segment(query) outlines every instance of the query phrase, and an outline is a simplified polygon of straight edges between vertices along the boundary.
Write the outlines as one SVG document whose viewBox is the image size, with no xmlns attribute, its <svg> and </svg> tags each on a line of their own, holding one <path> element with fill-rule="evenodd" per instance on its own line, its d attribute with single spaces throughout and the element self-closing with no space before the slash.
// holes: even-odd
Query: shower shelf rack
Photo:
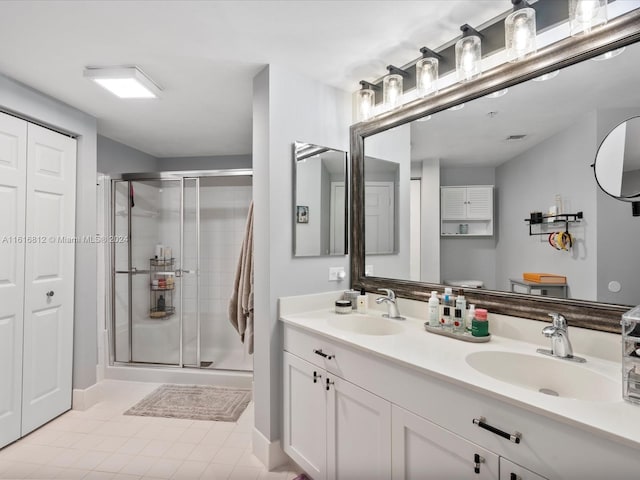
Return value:
<svg viewBox="0 0 640 480">
<path fill-rule="evenodd" d="M 156 319 L 171 317 L 175 312 L 175 307 L 173 304 L 173 293 L 175 289 L 175 279 L 174 258 L 168 259 L 160 259 L 154 258 L 150 260 L 150 304 L 149 317 Z M 153 281 L 157 281 L 155 285 Z"/>
<path fill-rule="evenodd" d="M 535 220 L 532 214 L 532 217 L 523 220 L 528 223 L 529 231 L 529 236 L 542 235 L 547 235 L 550 233 L 545 231 L 533 232 L 532 227 L 534 225 L 538 225 L 542 228 L 556 225 L 563 222 L 565 231 L 569 232 L 569 224 L 574 223 L 579 223 L 584 218 L 583 211 L 578 211 L 580 212 L 569 214 L 541 215 Z"/>
</svg>

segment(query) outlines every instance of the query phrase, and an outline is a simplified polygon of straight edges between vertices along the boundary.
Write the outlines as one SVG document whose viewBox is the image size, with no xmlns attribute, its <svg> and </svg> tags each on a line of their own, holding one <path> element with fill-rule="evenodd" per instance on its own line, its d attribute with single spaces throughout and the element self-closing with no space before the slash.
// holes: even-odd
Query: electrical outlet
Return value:
<svg viewBox="0 0 640 480">
<path fill-rule="evenodd" d="M 370 264 L 365 266 L 365 276 L 373 276 L 374 272 L 374 268 L 373 265 Z"/>
<path fill-rule="evenodd" d="M 331 267 L 329 270 L 329 281 L 341 281 L 346 277 L 346 273 L 344 269 L 344 267 Z"/>
</svg>

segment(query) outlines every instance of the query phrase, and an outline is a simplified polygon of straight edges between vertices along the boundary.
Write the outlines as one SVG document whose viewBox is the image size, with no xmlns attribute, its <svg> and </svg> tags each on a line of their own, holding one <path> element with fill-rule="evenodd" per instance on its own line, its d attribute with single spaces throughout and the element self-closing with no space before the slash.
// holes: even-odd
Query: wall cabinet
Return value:
<svg viewBox="0 0 640 480">
<path fill-rule="evenodd" d="M 315 480 L 366 478 L 371 479 L 389 479 L 391 474 L 391 403 L 366 391 L 318 366 L 284 351 L 284 451 Z"/>
<path fill-rule="evenodd" d="M 441 187 L 441 236 L 493 236 L 494 186 L 452 186 L 450 187 Z"/>
<path fill-rule="evenodd" d="M 71 408 L 73 332 L 75 201 L 76 140 L 0 112 L 0 380 L 0 448 L 10 443 Z"/>
</svg>

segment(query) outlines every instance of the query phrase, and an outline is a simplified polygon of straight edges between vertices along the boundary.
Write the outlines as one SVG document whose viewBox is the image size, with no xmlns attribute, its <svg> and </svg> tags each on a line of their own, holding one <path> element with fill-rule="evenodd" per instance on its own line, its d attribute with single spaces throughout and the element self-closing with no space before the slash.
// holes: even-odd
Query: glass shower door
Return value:
<svg viewBox="0 0 640 480">
<path fill-rule="evenodd" d="M 183 322 L 182 330 L 183 334 L 183 365 L 190 367 L 201 367 L 201 352 L 200 347 L 201 343 L 200 310 L 200 272 L 199 268 L 200 262 L 200 223 L 199 178 L 192 178 L 184 177 L 183 182 L 183 216 L 182 225 L 183 239 L 181 280 L 183 300 L 182 308 Z"/>
<path fill-rule="evenodd" d="M 114 246 L 114 323 L 113 327 L 114 357 L 115 362 L 126 362 L 174 365 L 182 365 L 181 339 L 182 334 L 181 287 L 181 269 L 182 179 L 159 179 L 155 180 L 114 181 L 114 233 L 128 232 L 128 243 Z"/>
</svg>

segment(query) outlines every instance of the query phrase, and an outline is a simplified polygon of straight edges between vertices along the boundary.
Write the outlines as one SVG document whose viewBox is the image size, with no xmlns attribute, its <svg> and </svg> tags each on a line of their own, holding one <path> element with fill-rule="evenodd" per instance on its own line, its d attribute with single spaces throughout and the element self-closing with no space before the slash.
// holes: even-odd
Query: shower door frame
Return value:
<svg viewBox="0 0 640 480">
<path fill-rule="evenodd" d="M 226 169 L 219 170 L 170 171 L 143 173 L 129 173 L 110 176 L 110 199 L 109 224 L 112 237 L 116 232 L 115 218 L 116 208 L 116 182 L 128 182 L 129 188 L 133 181 L 174 180 L 180 181 L 180 264 L 175 273 L 182 279 L 184 273 L 194 273 L 189 270 L 184 270 L 184 228 L 185 206 L 184 201 L 185 181 L 194 180 L 196 195 L 196 317 L 196 365 L 184 364 L 184 328 L 183 307 L 184 285 L 180 284 L 179 313 L 179 323 L 180 335 L 178 364 L 170 364 L 141 362 L 133 360 L 133 333 L 132 276 L 142 272 L 134 271 L 132 266 L 131 221 L 131 204 L 127 203 L 127 226 L 128 304 L 128 361 L 116 361 L 116 340 L 115 336 L 116 326 L 116 273 L 115 264 L 116 246 L 113 242 L 109 251 L 110 297 L 109 348 L 109 364 L 115 366 L 140 366 L 156 368 L 201 368 L 201 329 L 200 304 L 200 177 L 220 177 L 253 176 L 253 169 Z"/>
</svg>

